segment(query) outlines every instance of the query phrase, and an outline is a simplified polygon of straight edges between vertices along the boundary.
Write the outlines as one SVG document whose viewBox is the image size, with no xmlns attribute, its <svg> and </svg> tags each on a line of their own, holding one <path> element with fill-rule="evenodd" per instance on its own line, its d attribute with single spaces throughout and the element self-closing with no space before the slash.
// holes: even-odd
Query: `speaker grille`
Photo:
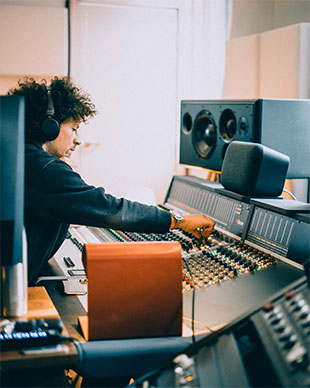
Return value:
<svg viewBox="0 0 310 388">
<path fill-rule="evenodd" d="M 254 143 L 240 142 L 235 141 L 228 146 L 224 160 L 222 169 L 221 180 L 222 185 L 227 189 L 236 193 L 252 197 L 259 196 L 279 196 L 282 192 L 290 159 L 285 155 L 262 145 Z"/>
<path fill-rule="evenodd" d="M 260 146 L 255 144 L 243 142 L 234 142 L 229 145 L 223 162 L 221 178 L 221 182 L 226 189 L 245 195 L 250 195 L 255 192 L 256 183 L 258 178 L 260 168 L 263 154 Z"/>
</svg>

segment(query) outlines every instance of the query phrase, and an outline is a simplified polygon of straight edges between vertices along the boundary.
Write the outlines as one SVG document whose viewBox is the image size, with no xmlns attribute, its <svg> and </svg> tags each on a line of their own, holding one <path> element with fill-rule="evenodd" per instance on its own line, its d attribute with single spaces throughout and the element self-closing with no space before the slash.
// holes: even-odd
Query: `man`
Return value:
<svg viewBox="0 0 310 388">
<path fill-rule="evenodd" d="M 214 222 L 202 214 L 184 215 L 176 214 L 147 205 L 112 196 L 106 193 L 103 187 L 98 188 L 86 184 L 78 173 L 74 172 L 69 165 L 60 159 L 65 156 L 70 156 L 79 144 L 78 129 L 80 124 L 96 114 L 95 108 L 87 94 L 77 87 L 67 78 L 55 78 L 51 82 L 49 87 L 44 79 L 39 83 L 30 78 L 25 78 L 18 83 L 18 87 L 9 90 L 8 95 L 24 95 L 26 104 L 25 187 L 25 205 L 24 222 L 27 236 L 28 248 L 28 273 L 29 283 L 33 284 L 38 276 L 44 264 L 54 255 L 64 241 L 69 227 L 70 223 L 131 231 L 149 233 L 165 233 L 170 229 L 180 227 L 198 237 L 208 237 L 214 226 Z"/>
</svg>

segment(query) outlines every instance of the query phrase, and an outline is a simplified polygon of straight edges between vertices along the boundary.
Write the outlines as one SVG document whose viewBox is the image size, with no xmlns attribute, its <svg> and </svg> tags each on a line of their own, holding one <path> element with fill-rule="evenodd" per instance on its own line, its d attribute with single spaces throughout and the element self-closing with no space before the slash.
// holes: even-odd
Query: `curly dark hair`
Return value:
<svg viewBox="0 0 310 388">
<path fill-rule="evenodd" d="M 54 118 L 61 123 L 71 119 L 77 122 L 87 122 L 88 118 L 93 116 L 97 113 L 94 105 L 90 100 L 89 95 L 74 85 L 70 79 L 66 77 L 61 78 L 55 77 L 51 80 L 50 86 L 47 85 L 47 81 L 44 79 L 37 83 L 33 78 L 26 77 L 18 82 L 18 87 L 9 90 L 7 95 L 21 95 L 25 96 L 26 112 L 26 129 L 25 136 L 26 142 L 35 140 L 42 144 L 47 141 L 41 129 L 41 124 L 46 118 L 47 104 L 48 106 L 47 89 L 51 91 L 55 111 Z"/>
</svg>

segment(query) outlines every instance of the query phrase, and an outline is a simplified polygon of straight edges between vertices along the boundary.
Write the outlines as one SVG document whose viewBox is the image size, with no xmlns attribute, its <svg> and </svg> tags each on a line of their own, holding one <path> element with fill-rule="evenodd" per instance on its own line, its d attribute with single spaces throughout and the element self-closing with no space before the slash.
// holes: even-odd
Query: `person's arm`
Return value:
<svg viewBox="0 0 310 388">
<path fill-rule="evenodd" d="M 188 215 L 183 215 L 183 219 L 177 226 L 188 232 L 192 233 L 195 237 L 200 238 L 202 237 L 207 238 L 213 230 L 215 223 L 212 219 L 202 214 L 192 214 Z M 170 229 L 176 228 L 177 221 L 171 214 L 171 224 Z"/>
<path fill-rule="evenodd" d="M 61 223 L 85 225 L 127 231 L 146 233 L 164 233 L 168 232 L 171 222 L 171 217 L 169 212 L 158 207 L 132 201 L 122 198 L 118 198 L 106 193 L 104 187 L 95 187 L 87 184 L 78 173 L 74 172 L 70 166 L 57 158 L 51 158 L 34 178 L 31 187 L 28 191 L 28 202 L 38 214 Z"/>
<path fill-rule="evenodd" d="M 168 211 L 159 209 L 155 206 L 147 205 L 106 194 L 104 188 L 87 185 L 78 173 L 74 172 L 71 167 L 55 157 L 48 162 L 32 182 L 36 189 L 29 190 L 28 200 L 35 208 L 34 210 L 58 221 L 59 222 L 111 228 L 114 229 L 148 233 L 165 233 L 172 227 L 176 227 Z M 208 237 L 213 228 L 214 222 L 203 215 L 184 215 L 180 227 L 198 237 Z"/>
</svg>

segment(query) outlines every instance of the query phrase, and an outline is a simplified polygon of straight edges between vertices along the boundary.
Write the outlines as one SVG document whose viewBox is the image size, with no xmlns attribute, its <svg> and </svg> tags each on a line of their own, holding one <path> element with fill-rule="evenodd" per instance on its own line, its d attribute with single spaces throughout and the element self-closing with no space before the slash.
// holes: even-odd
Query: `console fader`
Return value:
<svg viewBox="0 0 310 388">
<path fill-rule="evenodd" d="M 174 176 L 171 182 L 163 207 L 170 209 L 175 208 L 185 213 L 203 213 L 216 220 L 215 228 L 207 241 L 200 241 L 192 235 L 180 229 L 172 230 L 165 234 L 151 234 L 127 232 L 95 227 L 71 226 L 68 238 L 54 257 L 66 275 L 68 270 L 68 256 L 74 263 L 76 268 L 82 268 L 81 257 L 81 250 L 84 243 L 98 243 L 144 241 L 179 241 L 182 246 L 183 254 L 183 310 L 185 319 L 191 320 L 192 294 L 194 287 L 196 292 L 195 317 L 196 328 L 210 327 L 214 328 L 228 323 L 258 306 L 269 297 L 303 276 L 302 258 L 308 254 L 296 242 L 301 233 L 307 234 L 309 230 L 309 222 L 299 220 L 295 213 L 285 215 L 281 213 L 281 209 L 264 207 L 264 203 L 254 203 L 250 199 L 225 191 L 221 185 L 194 177 L 184 176 Z M 86 310 L 86 297 L 81 297 L 81 301 Z M 276 204 L 281 202 L 280 198 Z"/>
</svg>

